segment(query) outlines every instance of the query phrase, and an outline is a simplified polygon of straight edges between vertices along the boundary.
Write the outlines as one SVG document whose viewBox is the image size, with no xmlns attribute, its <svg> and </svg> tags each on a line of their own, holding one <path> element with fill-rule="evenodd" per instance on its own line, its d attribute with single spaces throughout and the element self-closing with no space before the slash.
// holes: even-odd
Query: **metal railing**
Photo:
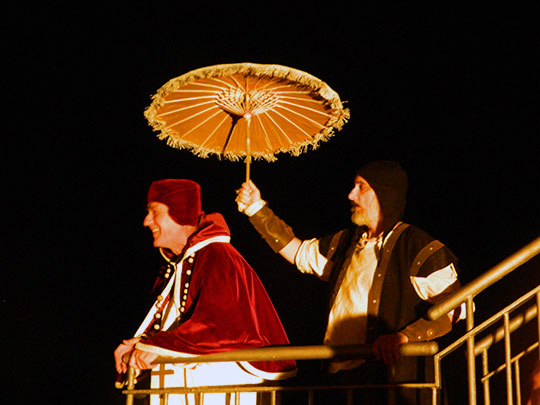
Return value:
<svg viewBox="0 0 540 405">
<path fill-rule="evenodd" d="M 214 393 L 265 392 L 269 393 L 273 404 L 276 403 L 276 394 L 285 391 L 307 391 L 309 404 L 313 403 L 313 393 L 320 390 L 337 389 L 347 390 L 349 402 L 352 398 L 351 393 L 353 389 L 378 388 L 391 390 L 398 387 L 410 389 L 431 389 L 433 405 L 437 404 L 442 386 L 442 360 L 462 346 L 466 345 L 466 350 L 469 405 L 477 405 L 476 356 L 482 356 L 482 382 L 485 404 L 490 404 L 490 380 L 495 374 L 506 372 L 507 404 L 521 404 L 520 375 L 520 359 L 538 349 L 540 338 L 540 323 L 538 315 L 540 304 L 540 286 L 536 286 L 530 291 L 479 325 L 475 326 L 474 315 L 474 298 L 491 286 L 540 253 L 540 238 L 538 238 L 447 298 L 428 310 L 428 318 L 434 320 L 465 304 L 466 308 L 466 333 L 440 351 L 436 342 L 407 343 L 400 347 L 400 355 L 405 356 L 433 356 L 434 366 L 434 381 L 414 384 L 398 384 L 339 386 L 323 386 L 317 385 L 303 386 L 285 385 L 189 387 L 141 389 L 135 389 L 135 372 L 129 367 L 127 389 L 122 391 L 126 396 L 126 405 L 133 405 L 134 395 L 147 395 L 160 394 L 166 400 L 169 395 L 192 393 L 199 397 L 203 393 Z M 372 356 L 372 345 L 357 345 L 353 346 L 291 346 L 250 349 L 187 358 L 159 358 L 156 363 L 165 364 L 205 362 L 295 360 L 328 360 L 360 358 L 368 358 Z M 538 322 L 535 342 L 512 357 L 511 334 L 534 318 Z M 501 340 L 504 344 L 504 363 L 490 371 L 488 365 L 488 350 Z M 517 311 L 530 301 L 536 302 L 511 318 L 511 314 Z M 502 322 L 502 325 L 490 333 L 489 328 L 496 327 L 496 322 Z M 483 334 L 482 338 L 477 343 L 476 338 Z"/>
<path fill-rule="evenodd" d="M 347 403 L 352 403 L 353 390 L 364 389 L 382 389 L 391 390 L 399 388 L 406 389 L 426 389 L 432 391 L 432 397 L 436 398 L 436 391 L 440 389 L 434 382 L 381 384 L 329 385 L 302 385 L 286 384 L 266 385 L 186 387 L 135 389 L 135 374 L 133 368 L 128 368 L 128 375 L 127 388 L 123 392 L 126 396 L 126 405 L 132 405 L 135 396 L 160 395 L 163 404 L 167 404 L 168 396 L 175 394 L 194 394 L 196 404 L 202 404 L 201 395 L 212 393 L 237 394 L 244 392 L 269 393 L 271 405 L 277 404 L 278 393 L 295 391 L 307 393 L 307 403 L 312 405 L 315 391 L 336 390 L 343 390 L 347 392 Z M 364 358 L 373 357 L 372 344 L 336 346 L 317 345 L 313 346 L 287 346 L 237 350 L 233 351 L 193 357 L 160 357 L 153 362 L 157 364 L 176 364 L 199 363 L 252 361 L 307 360 L 338 360 Z M 400 356 L 434 356 L 439 349 L 437 342 L 417 342 L 401 345 L 399 349 Z"/>
<path fill-rule="evenodd" d="M 477 393 L 477 368 L 476 359 L 477 355 L 482 355 L 482 376 L 481 381 L 483 385 L 484 403 L 490 405 L 490 379 L 495 375 L 503 371 L 506 373 L 506 401 L 508 405 L 516 404 L 521 404 L 521 388 L 519 374 L 519 360 L 527 354 L 538 348 L 540 337 L 540 322 L 538 316 L 538 309 L 540 305 L 540 286 L 533 286 L 533 289 L 479 325 L 475 326 L 474 315 L 474 298 L 491 286 L 527 262 L 540 253 L 540 237 L 533 241 L 473 281 L 462 288 L 442 302 L 429 309 L 428 314 L 429 319 L 436 319 L 466 303 L 466 334 L 435 355 L 435 377 L 439 385 L 441 377 L 441 360 L 460 347 L 465 344 L 466 350 L 468 385 L 468 397 L 469 405 L 476 405 L 478 400 Z M 512 357 L 511 334 L 533 318 L 537 319 L 538 325 L 535 342 Z M 504 364 L 490 371 L 488 363 L 488 349 L 501 340 L 504 340 Z M 509 315 L 518 310 L 531 301 L 536 301 L 533 305 L 511 319 Z M 488 329 L 495 326 L 497 322 L 503 322 L 501 326 L 493 332 L 489 333 Z M 476 343 L 476 338 L 485 332 L 489 334 Z M 512 373 L 512 364 L 514 368 L 514 380 Z"/>
</svg>

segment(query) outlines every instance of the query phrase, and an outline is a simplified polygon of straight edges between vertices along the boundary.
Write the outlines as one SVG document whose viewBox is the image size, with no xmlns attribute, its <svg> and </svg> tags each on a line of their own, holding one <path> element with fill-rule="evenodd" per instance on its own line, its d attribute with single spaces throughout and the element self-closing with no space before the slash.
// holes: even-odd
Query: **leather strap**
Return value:
<svg viewBox="0 0 540 405">
<path fill-rule="evenodd" d="M 410 275 L 414 277 L 418 274 L 418 272 L 422 266 L 427 260 L 431 255 L 440 249 L 445 245 L 437 240 L 433 240 L 421 250 L 416 256 L 411 265 L 410 270 Z"/>
<path fill-rule="evenodd" d="M 368 325 L 369 323 L 369 319 L 378 315 L 383 284 L 392 252 L 397 241 L 401 235 L 409 226 L 409 224 L 401 223 L 394 229 L 383 246 L 381 257 L 379 264 L 375 272 L 369 294 L 368 301 Z"/>
</svg>

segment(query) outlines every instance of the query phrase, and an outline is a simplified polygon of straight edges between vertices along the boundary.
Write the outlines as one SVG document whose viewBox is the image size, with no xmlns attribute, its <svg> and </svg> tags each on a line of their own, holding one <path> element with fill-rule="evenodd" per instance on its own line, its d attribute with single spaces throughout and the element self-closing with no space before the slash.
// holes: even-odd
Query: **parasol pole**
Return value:
<svg viewBox="0 0 540 405">
<path fill-rule="evenodd" d="M 251 161 L 250 144 L 250 129 L 251 113 L 248 112 L 244 114 L 244 118 L 246 119 L 246 125 L 247 123 L 246 129 L 247 133 L 246 140 L 246 182 L 249 182 L 250 176 L 250 165 Z"/>
<path fill-rule="evenodd" d="M 250 178 L 251 151 L 250 148 L 250 129 L 251 111 L 249 111 L 250 105 L 250 97 L 248 89 L 249 87 L 248 78 L 246 75 L 245 80 L 244 105 L 244 112 L 243 116 L 246 120 L 246 183 L 248 183 Z"/>
</svg>

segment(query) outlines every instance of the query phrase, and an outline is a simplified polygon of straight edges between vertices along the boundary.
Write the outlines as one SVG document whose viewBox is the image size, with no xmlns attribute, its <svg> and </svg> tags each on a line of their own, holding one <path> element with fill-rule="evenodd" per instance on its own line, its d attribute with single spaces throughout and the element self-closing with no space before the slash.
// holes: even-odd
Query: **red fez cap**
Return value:
<svg viewBox="0 0 540 405">
<path fill-rule="evenodd" d="M 184 179 L 164 179 L 155 181 L 150 185 L 147 196 L 148 203 L 153 202 L 158 202 L 164 204 L 168 207 L 170 217 L 176 222 L 181 225 L 197 225 L 199 217 L 202 213 L 201 204 L 200 188 L 199 184 L 193 181 Z"/>
</svg>

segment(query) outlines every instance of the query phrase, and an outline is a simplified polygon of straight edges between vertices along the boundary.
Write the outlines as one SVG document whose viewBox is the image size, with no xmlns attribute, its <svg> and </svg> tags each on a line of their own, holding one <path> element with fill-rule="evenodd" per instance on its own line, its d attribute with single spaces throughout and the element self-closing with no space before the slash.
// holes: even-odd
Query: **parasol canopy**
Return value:
<svg viewBox="0 0 540 405">
<path fill-rule="evenodd" d="M 158 138 L 165 140 L 169 146 L 180 149 L 188 149 L 200 158 L 212 155 L 235 161 L 243 159 L 247 165 L 247 177 L 249 180 L 249 165 L 252 158 L 274 161 L 278 153 L 288 152 L 296 156 L 311 148 L 316 149 L 320 142 L 328 140 L 336 129 L 340 130 L 349 117 L 349 110 L 344 108 L 338 94 L 324 82 L 305 72 L 285 66 L 246 63 L 216 65 L 197 69 L 170 80 L 162 86 L 152 98 L 152 102 L 145 112 L 145 116 L 153 129 L 158 132 Z"/>
</svg>

